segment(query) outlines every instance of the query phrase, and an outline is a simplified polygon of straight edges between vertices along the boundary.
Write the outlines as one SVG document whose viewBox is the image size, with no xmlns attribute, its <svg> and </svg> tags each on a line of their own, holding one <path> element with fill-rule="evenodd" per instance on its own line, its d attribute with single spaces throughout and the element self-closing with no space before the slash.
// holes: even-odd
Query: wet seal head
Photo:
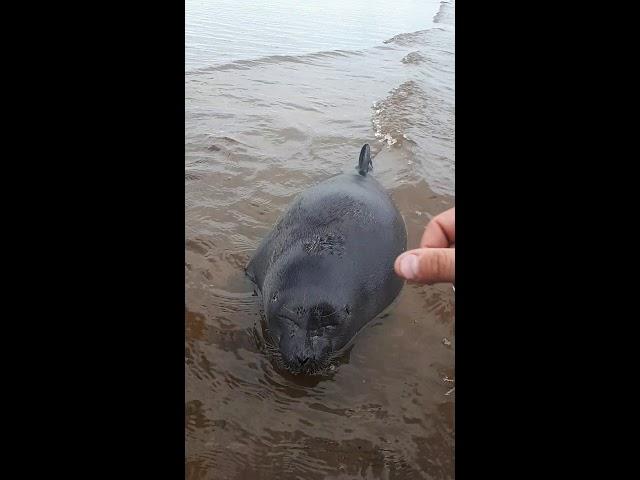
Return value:
<svg viewBox="0 0 640 480">
<path fill-rule="evenodd" d="M 279 298 L 277 294 L 273 296 L 272 304 L 266 314 L 267 320 L 267 342 L 272 345 L 273 358 L 280 367 L 292 373 L 319 374 L 326 373 L 335 358 L 343 349 L 351 338 L 349 317 L 350 313 L 349 307 L 338 308 L 325 302 L 317 303 L 308 306 L 290 301 L 295 300 L 296 296 L 282 292 L 283 299 Z"/>
<path fill-rule="evenodd" d="M 266 342 L 271 347 L 269 351 L 278 366 L 294 374 L 324 374 L 331 366 L 333 361 L 341 352 L 355 334 L 358 324 L 352 320 L 353 300 L 350 285 L 337 289 L 334 281 L 336 273 L 343 275 L 339 268 L 339 263 L 346 251 L 345 239 L 338 233 L 329 235 L 310 234 L 304 239 L 292 244 L 286 254 L 273 263 L 267 272 L 262 286 L 262 299 L 265 322 L 264 329 Z"/>
<path fill-rule="evenodd" d="M 301 193 L 277 222 L 273 229 L 263 240 L 248 265 L 247 273 L 261 292 L 264 318 L 263 331 L 267 349 L 278 366 L 294 374 L 324 374 L 344 352 L 360 329 L 391 303 L 404 284 L 393 272 L 393 263 L 396 257 L 406 249 L 406 229 L 402 217 L 382 186 L 367 173 L 372 169 L 369 146 L 365 145 L 361 150 L 356 173 L 337 175 Z"/>
</svg>

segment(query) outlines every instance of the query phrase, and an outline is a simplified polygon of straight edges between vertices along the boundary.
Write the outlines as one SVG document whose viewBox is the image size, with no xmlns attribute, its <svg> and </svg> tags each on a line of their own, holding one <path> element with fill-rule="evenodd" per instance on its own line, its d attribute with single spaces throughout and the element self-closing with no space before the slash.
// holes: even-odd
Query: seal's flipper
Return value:
<svg viewBox="0 0 640 480">
<path fill-rule="evenodd" d="M 359 158 L 358 171 L 360 175 L 365 176 L 369 170 L 373 170 L 373 166 L 370 154 L 370 148 L 369 144 L 364 144 L 361 150 Z"/>
</svg>

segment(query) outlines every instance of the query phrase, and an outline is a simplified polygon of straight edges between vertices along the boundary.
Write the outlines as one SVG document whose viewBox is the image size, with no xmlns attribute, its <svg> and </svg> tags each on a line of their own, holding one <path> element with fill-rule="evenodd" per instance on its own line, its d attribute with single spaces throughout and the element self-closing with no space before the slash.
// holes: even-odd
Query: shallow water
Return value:
<svg viewBox="0 0 640 480">
<path fill-rule="evenodd" d="M 407 1 L 389 2 L 279 1 L 270 4 L 188 0 L 186 6 L 185 124 L 186 295 L 186 372 L 187 478 L 453 478 L 454 438 L 453 426 L 454 304 L 451 286 L 420 287 L 407 284 L 394 304 L 364 329 L 347 356 L 328 379 L 290 377 L 276 371 L 261 349 L 260 303 L 243 271 L 256 246 L 298 192 L 334 174 L 354 170 L 361 144 L 371 143 L 375 177 L 388 189 L 407 223 L 409 248 L 416 246 L 428 218 L 454 205 L 454 46 L 453 3 Z"/>
</svg>

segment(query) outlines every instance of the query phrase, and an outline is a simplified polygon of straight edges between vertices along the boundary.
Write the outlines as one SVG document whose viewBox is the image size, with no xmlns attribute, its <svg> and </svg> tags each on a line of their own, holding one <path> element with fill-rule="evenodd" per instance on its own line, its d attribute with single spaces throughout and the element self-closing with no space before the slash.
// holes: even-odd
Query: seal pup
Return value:
<svg viewBox="0 0 640 480">
<path fill-rule="evenodd" d="M 293 374 L 314 374 L 324 372 L 330 365 L 331 360 L 341 353 L 359 331 L 394 300 L 403 286 L 403 281 L 394 273 L 394 260 L 406 249 L 407 235 L 403 218 L 382 185 L 368 174 L 373 168 L 369 145 L 365 144 L 361 150 L 355 173 L 334 176 L 299 194 L 263 240 L 247 266 L 246 272 L 261 292 L 265 324 L 265 339 L 278 364 Z"/>
</svg>

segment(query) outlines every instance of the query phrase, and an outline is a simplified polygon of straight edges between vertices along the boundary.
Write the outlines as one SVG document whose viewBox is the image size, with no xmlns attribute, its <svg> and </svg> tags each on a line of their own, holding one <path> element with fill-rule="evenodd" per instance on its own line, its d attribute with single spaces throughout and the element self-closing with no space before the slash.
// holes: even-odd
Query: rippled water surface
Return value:
<svg viewBox="0 0 640 480">
<path fill-rule="evenodd" d="M 407 284 L 394 304 L 360 333 L 352 349 L 329 378 L 298 378 L 276 371 L 261 348 L 260 302 L 243 270 L 258 244 L 297 193 L 337 173 L 353 171 L 362 143 L 371 143 L 375 177 L 388 189 L 407 223 L 409 248 L 417 245 L 426 221 L 454 204 L 454 105 L 454 3 L 421 1 L 310 1 L 242 2 L 187 0 L 185 49 L 186 371 L 187 476 L 191 479 L 246 478 L 256 479 L 375 478 L 454 478 L 454 296 L 450 286 L 421 287 Z"/>
</svg>

